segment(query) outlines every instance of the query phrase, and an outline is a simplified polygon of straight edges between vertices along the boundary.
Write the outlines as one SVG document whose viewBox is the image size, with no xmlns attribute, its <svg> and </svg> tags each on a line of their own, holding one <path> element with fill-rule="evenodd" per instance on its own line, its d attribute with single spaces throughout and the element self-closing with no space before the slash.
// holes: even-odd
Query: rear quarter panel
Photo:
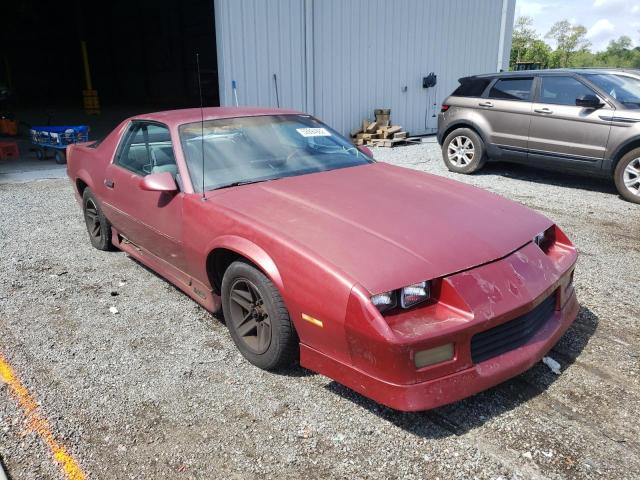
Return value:
<svg viewBox="0 0 640 480">
<path fill-rule="evenodd" d="M 112 160 L 120 139 L 128 124 L 128 121 L 124 121 L 101 142 L 97 146 L 93 146 L 94 142 L 90 142 L 72 145 L 67 148 L 67 174 L 74 187 L 74 192 L 79 200 L 78 182 L 80 181 L 86 184 L 94 193 L 101 202 L 105 187 L 103 183 L 104 179 L 104 172 L 106 167 Z"/>
<path fill-rule="evenodd" d="M 489 124 L 479 108 L 478 103 L 484 99 L 475 97 L 458 97 L 450 96 L 443 102 L 450 107 L 446 112 L 442 112 L 439 117 L 439 121 L 438 136 L 441 143 L 444 142 L 445 137 L 453 127 L 457 127 L 461 128 L 470 127 L 477 131 L 484 141 L 488 142 L 488 136 L 491 132 Z"/>
</svg>

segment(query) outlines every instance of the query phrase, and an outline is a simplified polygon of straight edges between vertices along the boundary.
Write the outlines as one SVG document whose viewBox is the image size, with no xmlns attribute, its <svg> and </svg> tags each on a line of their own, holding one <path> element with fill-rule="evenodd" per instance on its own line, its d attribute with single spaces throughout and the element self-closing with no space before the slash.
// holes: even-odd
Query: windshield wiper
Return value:
<svg viewBox="0 0 640 480">
<path fill-rule="evenodd" d="M 273 178 L 269 178 L 267 179 L 249 180 L 232 182 L 215 188 L 213 190 L 223 189 L 233 187 L 251 184 L 265 182 L 270 181 L 275 179 Z"/>
</svg>

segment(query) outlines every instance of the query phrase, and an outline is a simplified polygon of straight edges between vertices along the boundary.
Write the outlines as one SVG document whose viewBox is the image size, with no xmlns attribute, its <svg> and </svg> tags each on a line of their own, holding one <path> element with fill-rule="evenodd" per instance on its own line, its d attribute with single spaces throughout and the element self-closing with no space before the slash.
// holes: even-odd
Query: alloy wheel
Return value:
<svg viewBox="0 0 640 480">
<path fill-rule="evenodd" d="M 239 337 L 249 350 L 256 354 L 261 354 L 267 351 L 271 343 L 272 331 L 270 318 L 264 303 L 264 299 L 256 286 L 251 282 L 245 279 L 237 279 L 230 288 L 230 314 L 233 326 Z"/>
<path fill-rule="evenodd" d="M 454 165 L 458 167 L 464 167 L 473 161 L 475 154 L 475 150 L 472 140 L 463 135 L 454 137 L 448 145 L 447 154 L 449 161 Z"/>
<path fill-rule="evenodd" d="M 99 216 L 97 207 L 93 200 L 90 198 L 86 200 L 85 205 L 84 213 L 86 225 L 90 236 L 94 238 L 100 238 L 101 234 L 101 224 Z"/>
<path fill-rule="evenodd" d="M 633 159 L 626 167 L 623 172 L 623 181 L 625 186 L 633 195 L 640 196 L 640 156 L 639 158 Z"/>
</svg>

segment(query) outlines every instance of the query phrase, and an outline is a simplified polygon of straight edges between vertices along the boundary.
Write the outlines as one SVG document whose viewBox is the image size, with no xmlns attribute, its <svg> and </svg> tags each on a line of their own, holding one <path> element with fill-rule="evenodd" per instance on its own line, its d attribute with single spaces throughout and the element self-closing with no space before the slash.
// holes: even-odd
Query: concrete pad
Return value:
<svg viewBox="0 0 640 480">
<path fill-rule="evenodd" d="M 8 139 L 17 142 L 19 150 L 19 157 L 10 159 L 0 159 L 0 184 L 7 183 L 18 183 L 27 182 L 45 179 L 53 179 L 64 178 L 66 175 L 66 165 L 57 165 L 52 157 L 39 161 L 31 150 L 32 146 L 28 139 L 19 137 Z"/>
<path fill-rule="evenodd" d="M 66 165 L 59 165 L 51 160 L 45 160 L 41 161 L 28 159 L 18 159 L 14 160 L 6 160 L 0 161 L 0 184 L 7 183 L 18 183 L 27 182 L 45 179 L 56 179 L 66 177 Z"/>
</svg>

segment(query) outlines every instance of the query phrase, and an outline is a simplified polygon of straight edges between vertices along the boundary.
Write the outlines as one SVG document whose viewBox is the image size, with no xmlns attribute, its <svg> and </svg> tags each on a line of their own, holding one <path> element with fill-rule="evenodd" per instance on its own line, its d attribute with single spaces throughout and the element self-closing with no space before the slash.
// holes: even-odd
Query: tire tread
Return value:
<svg viewBox="0 0 640 480">
<path fill-rule="evenodd" d="M 235 277 L 240 275 L 244 277 L 248 274 L 253 275 L 258 279 L 259 287 L 265 290 L 264 294 L 269 296 L 274 310 L 274 321 L 278 321 L 278 333 L 276 337 L 272 326 L 272 344 L 276 343 L 276 350 L 271 352 L 271 348 L 261 355 L 257 355 L 244 351 L 240 340 L 236 338 L 230 319 L 226 317 L 226 322 L 235 344 L 246 359 L 253 364 L 265 370 L 279 370 L 292 366 L 299 359 L 299 339 L 284 302 L 277 288 L 265 274 L 247 261 L 237 260 L 228 267 L 223 278 L 223 311 L 227 317 L 229 311 L 227 298 L 225 292 Z"/>
<path fill-rule="evenodd" d="M 112 232 L 110 223 L 104 215 L 100 206 L 95 196 L 88 186 L 83 191 L 82 197 L 83 201 L 83 213 L 84 215 L 85 202 L 90 197 L 97 208 L 101 226 L 101 235 L 99 241 L 95 241 L 89 234 L 90 241 L 95 248 L 102 251 L 113 251 L 114 248 L 111 237 Z"/>
<path fill-rule="evenodd" d="M 469 174 L 475 173 L 483 167 L 487 160 L 487 155 L 485 146 L 479 134 L 470 128 L 457 128 L 449 133 L 442 144 L 442 155 L 444 163 L 448 170 L 456 173 Z M 449 163 L 447 152 L 448 146 L 452 139 L 459 135 L 464 135 L 471 139 L 471 140 L 478 151 L 478 154 L 471 163 L 463 167 L 457 167 Z"/>
<path fill-rule="evenodd" d="M 634 159 L 640 157 L 640 148 L 635 148 L 624 155 L 617 164 L 614 173 L 614 182 L 618 193 L 626 200 L 638 204 L 640 203 L 640 196 L 633 195 L 626 187 L 623 180 L 623 172 L 627 165 Z"/>
</svg>

